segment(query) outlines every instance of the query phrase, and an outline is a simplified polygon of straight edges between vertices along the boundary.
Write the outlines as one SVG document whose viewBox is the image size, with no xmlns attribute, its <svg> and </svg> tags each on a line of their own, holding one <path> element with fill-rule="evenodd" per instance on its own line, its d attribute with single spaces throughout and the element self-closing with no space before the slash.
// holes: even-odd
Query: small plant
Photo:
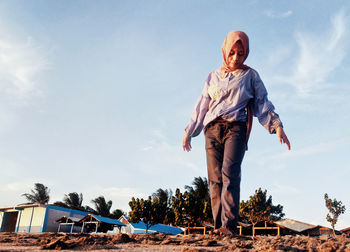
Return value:
<svg viewBox="0 0 350 252">
<path fill-rule="evenodd" d="M 272 196 L 267 196 L 267 190 L 263 191 L 260 187 L 258 190 L 255 190 L 255 194 L 251 196 L 249 200 L 245 201 L 242 200 L 240 204 L 240 208 L 239 212 L 241 220 L 244 222 L 250 222 L 253 226 L 253 236 L 255 236 L 255 225 L 262 221 L 274 221 L 279 220 L 283 218 L 285 214 L 283 212 L 283 206 L 279 204 L 274 206 L 272 203 Z"/>
<path fill-rule="evenodd" d="M 326 192 L 324 196 L 325 202 L 325 204 L 329 212 L 326 217 L 327 221 L 330 222 L 331 225 L 333 230 L 333 236 L 335 236 L 335 224 L 337 223 L 338 219 L 341 214 L 344 214 L 345 210 L 346 210 L 344 205 L 343 205 L 341 201 L 337 201 L 336 199 L 333 200 L 328 198 L 328 194 Z"/>
</svg>

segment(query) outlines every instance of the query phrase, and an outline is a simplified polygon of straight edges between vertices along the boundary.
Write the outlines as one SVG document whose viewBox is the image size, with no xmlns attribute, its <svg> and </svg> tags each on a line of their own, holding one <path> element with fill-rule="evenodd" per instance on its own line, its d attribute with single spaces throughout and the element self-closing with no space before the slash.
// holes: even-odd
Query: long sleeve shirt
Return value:
<svg viewBox="0 0 350 252">
<path fill-rule="evenodd" d="M 250 106 L 254 116 L 258 118 L 259 122 L 271 133 L 275 133 L 275 129 L 282 124 L 277 113 L 274 112 L 274 106 L 268 99 L 268 93 L 258 73 L 254 69 L 250 68 L 245 70 L 239 70 L 223 75 L 219 69 L 212 71 L 208 76 L 201 94 L 194 107 L 190 121 L 185 130 L 191 137 L 197 136 L 210 122 L 219 117 L 229 121 L 247 121 L 247 106 Z"/>
</svg>

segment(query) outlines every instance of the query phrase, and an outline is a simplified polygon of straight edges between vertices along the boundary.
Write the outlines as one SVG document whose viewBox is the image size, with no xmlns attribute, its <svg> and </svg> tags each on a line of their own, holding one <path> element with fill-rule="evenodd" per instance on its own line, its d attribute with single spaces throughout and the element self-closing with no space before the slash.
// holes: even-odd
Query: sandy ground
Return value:
<svg viewBox="0 0 350 252">
<path fill-rule="evenodd" d="M 158 233 L 130 235 L 122 234 L 115 235 L 99 234 L 75 234 L 53 233 L 27 234 L 29 233 L 0 233 L 0 251 L 35 251 L 50 250 L 83 251 L 109 251 L 113 250 L 120 251 L 180 251 L 184 252 L 205 251 L 346 251 L 350 252 L 350 237 L 342 236 L 337 236 L 336 238 L 326 237 L 286 236 L 279 237 L 273 236 L 258 236 L 254 239 L 249 236 L 240 236 L 222 237 L 214 235 L 167 235 Z"/>
</svg>

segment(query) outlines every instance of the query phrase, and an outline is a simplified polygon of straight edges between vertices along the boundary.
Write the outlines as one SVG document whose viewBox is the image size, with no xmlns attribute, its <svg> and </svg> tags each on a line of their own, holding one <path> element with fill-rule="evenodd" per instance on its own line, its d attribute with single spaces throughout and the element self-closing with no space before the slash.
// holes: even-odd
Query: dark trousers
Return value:
<svg viewBox="0 0 350 252">
<path fill-rule="evenodd" d="M 245 122 L 229 122 L 222 119 L 217 119 L 208 125 L 205 131 L 205 141 L 207 161 L 209 187 L 210 191 L 212 211 L 213 215 L 215 229 L 222 227 L 226 227 L 235 232 L 239 215 L 240 189 L 241 173 L 241 164 L 245 153 L 246 145 L 246 135 L 247 127 Z"/>
</svg>

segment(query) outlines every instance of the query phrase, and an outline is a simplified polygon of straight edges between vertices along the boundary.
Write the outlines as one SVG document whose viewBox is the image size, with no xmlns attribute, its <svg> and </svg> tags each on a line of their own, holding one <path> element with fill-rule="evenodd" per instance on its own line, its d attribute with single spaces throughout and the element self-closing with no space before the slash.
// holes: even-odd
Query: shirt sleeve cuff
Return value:
<svg viewBox="0 0 350 252">
<path fill-rule="evenodd" d="M 279 126 L 283 127 L 283 125 L 278 115 L 278 114 L 273 111 L 269 111 L 269 119 L 267 125 L 265 125 L 265 127 L 269 132 L 271 134 L 276 134 L 276 130 Z"/>
</svg>

